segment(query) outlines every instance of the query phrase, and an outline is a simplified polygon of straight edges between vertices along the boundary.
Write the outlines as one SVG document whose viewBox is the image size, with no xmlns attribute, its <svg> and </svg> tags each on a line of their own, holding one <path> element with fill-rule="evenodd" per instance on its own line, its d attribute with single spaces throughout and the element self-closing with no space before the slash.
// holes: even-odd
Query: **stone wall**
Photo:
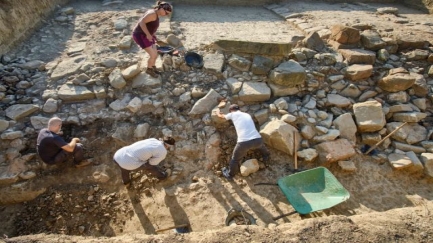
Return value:
<svg viewBox="0 0 433 243">
<path fill-rule="evenodd" d="M 14 44 L 27 37 L 31 34 L 33 29 L 37 27 L 45 17 L 51 13 L 57 5 L 65 4 L 68 0 L 28 0 L 24 1 L 10 0 L 2 0 L 0 3 L 0 55 L 6 53 Z"/>
</svg>

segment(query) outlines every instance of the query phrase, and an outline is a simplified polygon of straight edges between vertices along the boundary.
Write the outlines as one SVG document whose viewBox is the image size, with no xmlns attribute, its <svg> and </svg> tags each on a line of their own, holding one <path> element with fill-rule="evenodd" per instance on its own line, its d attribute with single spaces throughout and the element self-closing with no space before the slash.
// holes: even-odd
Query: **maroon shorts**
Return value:
<svg viewBox="0 0 433 243">
<path fill-rule="evenodd" d="M 152 41 L 149 41 L 144 33 L 133 33 L 133 35 L 132 36 L 136 44 L 140 46 L 143 50 L 144 49 L 151 46 L 156 43 L 155 42 L 156 38 L 153 37 Z"/>
</svg>

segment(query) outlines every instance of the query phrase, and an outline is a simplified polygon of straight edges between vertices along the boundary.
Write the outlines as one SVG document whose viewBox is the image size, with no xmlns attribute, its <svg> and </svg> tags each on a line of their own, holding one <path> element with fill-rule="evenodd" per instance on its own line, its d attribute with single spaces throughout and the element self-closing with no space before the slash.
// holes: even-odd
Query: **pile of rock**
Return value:
<svg viewBox="0 0 433 243">
<path fill-rule="evenodd" d="M 328 43 L 315 31 L 298 41 L 284 44 L 254 43 L 223 41 L 215 43 L 215 49 L 200 50 L 204 61 L 204 69 L 195 69 L 188 66 L 181 56 L 164 55 L 157 65 L 166 71 L 161 77 L 153 78 L 143 72 L 134 56 L 126 55 L 122 59 L 106 56 L 97 61 L 77 49 L 60 62 L 46 63 L 21 57 L 15 58 L 3 57 L 0 72 L 1 79 L 0 98 L 3 110 L 0 121 L 0 147 L 4 152 L 0 157 L 0 185 L 9 185 L 29 179 L 40 166 L 34 153 L 23 152 L 35 147 L 34 140 L 38 130 L 46 126 L 48 119 L 54 115 L 61 117 L 67 124 L 81 126 L 104 120 L 116 121 L 113 133 L 105 134 L 119 142 L 126 143 L 159 133 L 177 138 L 175 157 L 180 160 L 206 161 L 206 168 L 217 167 L 221 154 L 221 135 L 228 123 L 215 115 L 220 109 L 227 113 L 228 103 L 238 103 L 243 111 L 250 113 L 261 126 L 260 131 L 267 145 L 290 155 L 294 154 L 293 143 L 295 135 L 299 144 L 299 158 L 309 161 L 317 160 L 325 165 L 337 162 L 346 170 L 356 170 L 356 165 L 349 159 L 359 152 L 360 145 L 374 145 L 404 122 L 409 123 L 380 145 L 374 158 L 381 160 L 387 159 L 394 168 L 421 171 L 433 177 L 433 149 L 431 120 L 433 96 L 433 48 L 421 40 L 422 45 L 387 40 L 372 32 L 365 32 L 353 27 L 333 26 Z M 172 35 L 166 41 L 174 45 L 181 42 Z M 124 48 L 131 45 L 124 38 L 120 35 L 119 40 Z M 22 183 L 21 192 L 25 194 L 26 186 Z M 113 28 L 118 28 L 118 22 L 113 22 Z M 259 163 L 248 163 L 255 167 Z M 40 195 L 41 191 L 30 196 Z"/>
</svg>

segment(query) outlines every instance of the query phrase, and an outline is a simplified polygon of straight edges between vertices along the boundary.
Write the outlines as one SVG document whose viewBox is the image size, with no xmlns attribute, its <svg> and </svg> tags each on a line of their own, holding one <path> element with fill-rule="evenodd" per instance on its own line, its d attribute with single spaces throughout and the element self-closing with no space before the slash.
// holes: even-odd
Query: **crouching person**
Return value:
<svg viewBox="0 0 433 243">
<path fill-rule="evenodd" d="M 40 157 L 42 161 L 49 165 L 59 164 L 66 161 L 69 154 L 73 155 L 75 167 L 79 168 L 92 164 L 89 160 L 85 159 L 84 156 L 83 146 L 80 142 L 80 138 L 72 138 L 71 142 L 67 143 L 60 135 L 62 126 L 62 120 L 57 117 L 52 117 L 48 122 L 48 127 L 41 130 L 38 135 L 37 142 L 37 152 Z"/>
<path fill-rule="evenodd" d="M 157 165 L 166 157 L 169 146 L 175 145 L 175 140 L 171 137 L 164 139 L 151 138 L 139 141 L 120 149 L 115 153 L 113 158 L 115 163 L 118 165 L 121 171 L 122 179 L 125 186 L 129 187 L 131 182 L 130 173 L 132 171 L 143 170 L 151 174 L 160 180 L 164 180 L 169 176 L 169 172 L 162 169 Z"/>
</svg>

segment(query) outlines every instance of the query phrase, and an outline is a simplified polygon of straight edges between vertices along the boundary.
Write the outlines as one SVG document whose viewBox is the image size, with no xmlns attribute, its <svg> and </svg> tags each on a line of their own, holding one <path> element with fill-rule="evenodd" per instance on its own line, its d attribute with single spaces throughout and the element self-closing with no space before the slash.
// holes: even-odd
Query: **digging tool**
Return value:
<svg viewBox="0 0 433 243">
<path fill-rule="evenodd" d="M 261 182 L 259 183 L 255 183 L 254 186 L 259 185 L 271 185 L 278 186 L 278 184 L 276 183 L 269 183 L 265 182 Z"/>
<path fill-rule="evenodd" d="M 294 147 L 293 145 L 294 153 L 294 158 L 295 168 L 295 172 L 299 171 L 298 170 L 297 157 L 297 139 L 295 131 L 293 132 L 294 142 Z"/>
<path fill-rule="evenodd" d="M 184 232 L 186 228 L 189 232 L 189 224 L 180 224 L 182 225 L 177 225 L 165 228 L 159 229 L 155 231 L 157 233 L 173 229 L 175 229 L 179 231 Z"/>
<path fill-rule="evenodd" d="M 288 170 L 293 173 L 296 173 L 304 170 L 298 170 L 297 150 L 297 140 L 296 133 L 297 132 L 293 131 L 293 138 L 294 142 L 293 147 L 293 151 L 294 169 L 290 169 L 290 167 Z M 258 185 L 273 185 L 278 186 L 278 184 L 277 183 L 259 182 L 254 184 L 255 186 Z"/>
<path fill-rule="evenodd" d="M 289 168 L 289 171 L 293 172 L 291 173 L 296 173 L 301 171 L 303 171 L 298 169 L 297 149 L 297 145 L 298 141 L 297 143 L 296 131 L 293 131 L 293 142 L 294 140 L 293 149 L 293 154 L 294 166 L 294 170 L 290 170 Z"/>
<path fill-rule="evenodd" d="M 289 216 L 293 214 L 297 213 L 297 211 L 291 211 L 293 212 L 282 214 L 281 215 L 271 218 L 275 221 L 284 217 Z"/>
<path fill-rule="evenodd" d="M 364 154 L 368 154 L 383 142 L 388 138 L 391 136 L 405 125 L 408 123 L 406 122 L 403 123 L 403 124 L 398 127 L 393 131 L 386 136 L 381 140 L 374 145 L 365 152 Z"/>
</svg>

